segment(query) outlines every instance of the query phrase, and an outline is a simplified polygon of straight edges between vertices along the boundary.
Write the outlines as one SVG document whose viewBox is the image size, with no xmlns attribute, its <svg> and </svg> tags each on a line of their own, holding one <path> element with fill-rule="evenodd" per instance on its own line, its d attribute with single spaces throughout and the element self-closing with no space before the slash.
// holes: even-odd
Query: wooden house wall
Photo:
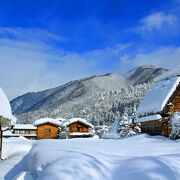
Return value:
<svg viewBox="0 0 180 180">
<path fill-rule="evenodd" d="M 89 127 L 88 126 L 84 124 L 79 122 L 76 122 L 71 124 L 67 127 L 69 127 L 69 131 L 70 133 L 75 132 L 89 132 Z"/>
<path fill-rule="evenodd" d="M 37 139 L 53 139 L 57 138 L 58 134 L 58 129 L 60 129 L 56 126 L 52 124 L 48 123 L 44 124 L 37 126 Z"/>
<path fill-rule="evenodd" d="M 154 121 L 150 121 L 141 123 L 141 132 L 143 133 L 147 133 L 151 135 L 161 135 L 162 129 L 162 122 L 158 120 Z"/>
<path fill-rule="evenodd" d="M 174 112 L 180 112 L 180 85 L 179 85 L 174 99 L 173 102 L 174 108 Z"/>
</svg>

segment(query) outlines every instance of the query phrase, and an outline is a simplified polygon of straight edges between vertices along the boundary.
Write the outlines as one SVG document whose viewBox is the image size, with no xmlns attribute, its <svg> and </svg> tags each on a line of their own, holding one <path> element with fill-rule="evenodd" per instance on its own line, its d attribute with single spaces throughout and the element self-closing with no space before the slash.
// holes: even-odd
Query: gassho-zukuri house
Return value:
<svg viewBox="0 0 180 180">
<path fill-rule="evenodd" d="M 144 98 L 140 103 L 137 113 L 138 113 L 138 117 L 140 117 L 135 120 L 136 123 L 141 123 L 141 132 L 143 133 L 147 133 L 151 135 L 162 135 L 168 137 L 170 133 L 169 127 L 169 123 L 172 117 L 175 112 L 180 112 L 180 78 L 179 76 L 159 81 L 154 84 L 147 93 Z"/>
<path fill-rule="evenodd" d="M 15 123 L 16 119 L 12 114 L 11 107 L 9 101 L 7 97 L 1 88 L 0 89 L 0 157 L 1 159 L 2 147 L 2 141 L 3 131 L 5 131 L 9 127 L 10 129 L 11 124 L 14 123 Z"/>
</svg>

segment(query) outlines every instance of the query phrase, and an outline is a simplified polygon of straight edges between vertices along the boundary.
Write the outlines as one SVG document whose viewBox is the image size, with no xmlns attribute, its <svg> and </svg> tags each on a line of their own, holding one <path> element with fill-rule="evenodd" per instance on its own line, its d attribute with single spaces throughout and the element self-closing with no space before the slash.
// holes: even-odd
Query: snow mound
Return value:
<svg viewBox="0 0 180 180">
<path fill-rule="evenodd" d="M 25 139 L 27 138 L 22 137 L 16 138 L 18 137 L 14 137 L 10 138 L 3 138 L 3 146 L 2 155 L 2 159 L 6 159 L 10 157 L 20 153 L 21 152 L 26 152 L 30 150 L 32 146 L 33 141 L 31 140 L 32 141 Z"/>
<path fill-rule="evenodd" d="M 71 180 L 77 179 L 80 180 L 88 179 L 93 180 L 109 180 L 130 179 L 134 180 L 145 179 L 149 180 L 154 179 L 166 180 L 169 179 L 178 180 L 180 175 L 180 145 L 178 141 L 171 141 L 166 138 L 158 136 L 152 137 L 144 134 L 132 137 L 115 140 L 109 139 L 110 140 L 98 139 L 83 139 L 61 140 L 46 140 L 38 141 L 33 147 L 28 155 L 28 169 L 35 179 L 41 179 L 45 180 L 54 179 L 62 180 L 66 179 Z"/>
</svg>

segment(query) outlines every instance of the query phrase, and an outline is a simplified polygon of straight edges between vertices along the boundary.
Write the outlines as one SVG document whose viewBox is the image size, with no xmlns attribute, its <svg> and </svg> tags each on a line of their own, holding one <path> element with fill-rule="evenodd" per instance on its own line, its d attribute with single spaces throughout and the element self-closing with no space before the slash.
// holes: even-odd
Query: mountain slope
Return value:
<svg viewBox="0 0 180 180">
<path fill-rule="evenodd" d="M 166 71 L 166 70 L 152 66 L 141 66 L 131 71 L 124 75 L 115 74 L 111 73 L 100 76 L 94 76 L 70 82 L 64 85 L 60 86 L 56 88 L 46 90 L 41 92 L 33 93 L 28 93 L 19 97 L 15 98 L 11 103 L 12 109 L 14 114 L 18 115 L 19 121 L 24 122 L 30 122 L 37 118 L 46 116 L 55 117 L 60 116 L 66 118 L 75 117 L 79 117 L 86 118 L 92 121 L 110 121 L 119 116 L 123 112 L 125 107 L 122 103 L 126 104 L 131 105 L 137 104 L 140 98 L 141 98 L 149 86 L 141 84 L 146 83 L 151 81 L 156 77 Z"/>
</svg>

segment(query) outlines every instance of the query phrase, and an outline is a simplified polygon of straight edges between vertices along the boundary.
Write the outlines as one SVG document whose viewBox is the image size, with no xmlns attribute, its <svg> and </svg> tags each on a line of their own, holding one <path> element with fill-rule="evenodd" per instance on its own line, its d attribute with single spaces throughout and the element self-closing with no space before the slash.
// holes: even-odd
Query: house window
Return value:
<svg viewBox="0 0 180 180">
<path fill-rule="evenodd" d="M 48 134 L 49 133 L 51 133 L 51 129 L 45 129 L 44 132 Z"/>
</svg>

